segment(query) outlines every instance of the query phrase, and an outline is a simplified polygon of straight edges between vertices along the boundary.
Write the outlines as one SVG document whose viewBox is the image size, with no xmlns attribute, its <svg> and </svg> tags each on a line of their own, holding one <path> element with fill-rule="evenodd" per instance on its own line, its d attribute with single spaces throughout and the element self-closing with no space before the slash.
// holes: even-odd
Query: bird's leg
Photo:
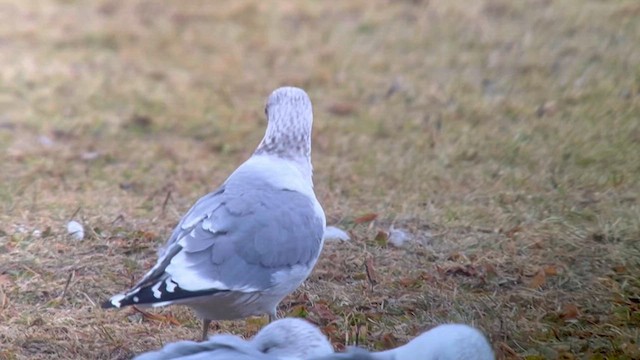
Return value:
<svg viewBox="0 0 640 360">
<path fill-rule="evenodd" d="M 207 339 L 208 331 L 211 320 L 207 319 L 202 319 L 203 324 L 202 333 L 202 341 L 208 340 Z"/>
<path fill-rule="evenodd" d="M 275 309 L 268 313 L 268 317 L 269 323 L 270 323 L 278 319 L 277 312 L 277 310 Z"/>
</svg>

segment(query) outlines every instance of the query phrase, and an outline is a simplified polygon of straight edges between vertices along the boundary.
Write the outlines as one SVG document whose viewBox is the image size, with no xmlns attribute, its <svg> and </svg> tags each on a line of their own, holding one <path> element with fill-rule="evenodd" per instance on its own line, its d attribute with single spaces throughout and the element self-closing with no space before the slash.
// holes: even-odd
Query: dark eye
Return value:
<svg viewBox="0 0 640 360">
<path fill-rule="evenodd" d="M 265 106 L 264 113 L 265 111 L 265 115 L 268 119 L 268 106 L 269 105 Z"/>
</svg>

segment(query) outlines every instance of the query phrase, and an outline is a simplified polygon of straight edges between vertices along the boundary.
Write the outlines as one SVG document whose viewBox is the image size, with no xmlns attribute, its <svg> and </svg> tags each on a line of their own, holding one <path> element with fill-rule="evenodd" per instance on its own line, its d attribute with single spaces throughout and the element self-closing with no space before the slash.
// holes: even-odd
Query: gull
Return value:
<svg viewBox="0 0 640 360">
<path fill-rule="evenodd" d="M 313 360 L 430 360 L 494 360 L 495 358 L 492 348 L 482 332 L 470 326 L 462 324 L 444 324 L 436 327 L 420 335 L 405 345 L 390 350 L 379 352 L 370 352 L 357 348 L 351 348 L 345 353 L 339 353 L 313 358 Z"/>
<path fill-rule="evenodd" d="M 187 305 L 203 320 L 202 340 L 205 340 L 211 320 L 231 320 L 267 314 L 270 322 L 276 319 L 278 304 L 308 277 L 321 252 L 326 222 L 324 213 L 313 190 L 311 157 L 312 105 L 308 96 L 301 88 L 281 87 L 272 92 L 267 101 L 265 112 L 268 121 L 265 135 L 252 156 L 230 175 L 218 189 L 200 198 L 182 218 L 172 233 L 164 247 L 159 250 L 157 263 L 130 290 L 114 296 L 102 304 L 103 308 L 118 308 L 130 305 L 157 307 L 174 304 Z"/>
<path fill-rule="evenodd" d="M 133 360 L 196 360 L 200 359 L 219 360 L 227 359 L 248 360 L 282 360 L 307 359 L 333 353 L 333 348 L 325 335 L 317 327 L 304 320 L 295 318 L 279 319 L 269 324 L 257 333 L 252 340 L 244 340 L 239 337 L 227 334 L 211 336 L 208 340 L 203 342 L 183 341 L 167 344 L 160 350 L 145 353 L 137 356 Z"/>
</svg>

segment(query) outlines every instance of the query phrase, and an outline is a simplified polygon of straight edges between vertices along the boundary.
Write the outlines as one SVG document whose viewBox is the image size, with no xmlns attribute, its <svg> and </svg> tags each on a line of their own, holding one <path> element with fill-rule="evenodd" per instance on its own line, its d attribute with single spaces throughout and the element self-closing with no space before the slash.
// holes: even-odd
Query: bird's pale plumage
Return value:
<svg viewBox="0 0 640 360">
<path fill-rule="evenodd" d="M 336 353 L 316 358 L 312 360 L 494 360 L 495 358 L 491 345 L 480 331 L 470 326 L 462 324 L 448 324 L 438 326 L 422 334 L 404 345 L 394 349 L 380 352 L 369 352 L 363 349 L 353 348 L 344 353 Z"/>
<path fill-rule="evenodd" d="M 134 358 L 138 360 L 194 360 L 198 359 L 219 360 L 258 360 L 307 359 L 333 353 L 333 349 L 327 338 L 322 334 L 318 328 L 302 319 L 291 318 L 278 320 L 266 326 L 252 339 L 247 341 L 232 335 L 216 335 L 203 342 L 182 341 L 165 345 L 162 349 L 142 354 Z"/>
<path fill-rule="evenodd" d="M 112 297 L 102 307 L 120 307 L 130 305 L 162 306 L 172 304 L 182 304 L 193 308 L 204 321 L 243 318 L 248 316 L 266 314 L 275 317 L 278 303 L 301 284 L 309 274 L 322 250 L 325 215 L 314 194 L 310 156 L 312 123 L 313 119 L 311 103 L 306 93 L 301 89 L 285 87 L 275 90 L 269 97 L 266 108 L 268 123 L 265 135 L 252 157 L 240 166 L 217 190 L 202 197 L 182 218 L 165 245 L 160 251 L 157 263 L 130 291 Z"/>
</svg>

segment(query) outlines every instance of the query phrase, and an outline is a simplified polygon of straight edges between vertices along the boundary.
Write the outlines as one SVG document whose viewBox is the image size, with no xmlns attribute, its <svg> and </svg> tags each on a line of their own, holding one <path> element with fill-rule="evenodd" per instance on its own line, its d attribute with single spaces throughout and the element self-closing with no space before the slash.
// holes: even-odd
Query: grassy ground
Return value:
<svg viewBox="0 0 640 360">
<path fill-rule="evenodd" d="M 640 6 L 636 1 L 550 0 L 295 2 L 232 1 L 227 2 L 81 1 L 7 1 L 0 6 L 0 359 L 77 358 L 122 359 L 172 340 L 197 338 L 199 324 L 186 308 L 172 307 L 144 314 L 132 310 L 104 311 L 96 304 L 128 286 L 154 263 L 155 252 L 182 214 L 201 195 L 214 188 L 251 153 L 264 133 L 263 102 L 271 90 L 284 83 L 305 87 L 314 102 L 316 119 L 313 142 L 316 190 L 330 221 L 351 231 L 352 242 L 327 244 L 311 279 L 281 305 L 283 314 L 305 316 L 322 326 L 338 348 L 355 343 L 378 350 L 401 344 L 423 330 L 443 322 L 470 322 L 488 334 L 500 358 L 551 359 L 555 358 L 640 359 Z M 220 330 L 252 336 L 265 319 L 220 323 Z M 384 233 L 391 224 L 412 234 L 411 244 L 399 249 L 388 245 Z M 77 242 L 66 234 L 65 224 L 73 218 L 86 224 L 87 239 Z"/>
</svg>

